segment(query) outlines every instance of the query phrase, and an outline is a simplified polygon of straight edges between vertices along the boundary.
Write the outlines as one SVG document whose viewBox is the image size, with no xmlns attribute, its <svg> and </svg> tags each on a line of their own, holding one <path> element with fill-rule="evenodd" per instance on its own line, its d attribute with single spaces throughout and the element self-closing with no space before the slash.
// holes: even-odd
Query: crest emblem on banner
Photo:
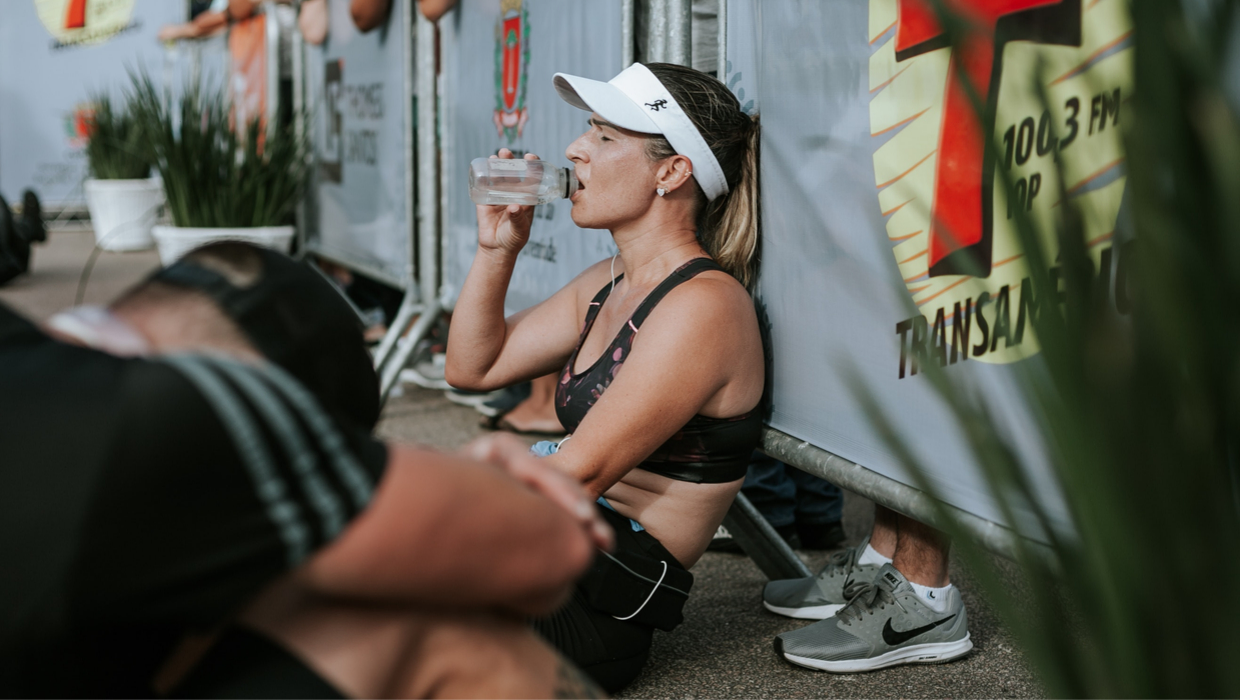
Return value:
<svg viewBox="0 0 1240 700">
<path fill-rule="evenodd" d="M 67 144 L 74 148 L 80 148 L 85 146 L 92 132 L 95 112 L 93 103 L 79 103 L 69 112 L 64 115 L 63 120 L 64 132 Z"/>
<path fill-rule="evenodd" d="M 51 34 L 57 47 L 103 43 L 120 32 L 136 27 L 132 19 L 135 0 L 34 0 L 37 14 L 45 29 Z"/>
<path fill-rule="evenodd" d="M 528 40 L 530 30 L 528 12 L 523 5 L 523 0 L 501 0 L 501 10 L 496 29 L 495 63 L 496 103 L 494 122 L 498 135 L 504 137 L 510 143 L 520 136 L 528 119 L 528 110 L 525 104 L 529 58 L 530 54 Z"/>
<path fill-rule="evenodd" d="M 877 198 L 901 278 L 920 314 L 896 324 L 901 346 L 900 378 L 917 373 L 918 364 L 933 361 L 943 366 L 970 359 L 991 363 L 1013 363 L 1039 351 L 1029 318 L 1048 300 L 1036 300 L 1016 231 L 1017 215 L 1027 215 L 1055 260 L 1055 219 L 1061 213 L 1060 187 L 1082 214 L 1087 241 L 1098 274 L 1111 284 L 1112 238 L 1126 181 L 1120 127 L 1132 93 L 1132 29 L 1125 0 L 957 0 L 947 5 L 968 17 L 975 28 L 959 49 L 949 47 L 931 0 L 870 0 L 869 29 L 870 120 Z M 960 73 L 969 77 L 985 107 L 979 119 Z M 1005 197 L 1004 171 L 1015 185 L 1012 202 Z M 1048 102 L 1043 103 L 1033 81 L 1040 76 Z"/>
</svg>

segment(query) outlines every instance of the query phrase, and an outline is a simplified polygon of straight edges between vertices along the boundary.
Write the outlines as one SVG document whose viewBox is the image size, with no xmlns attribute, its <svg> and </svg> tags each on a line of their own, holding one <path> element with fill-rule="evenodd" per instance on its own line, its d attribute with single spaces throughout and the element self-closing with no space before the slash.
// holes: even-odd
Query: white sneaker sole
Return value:
<svg viewBox="0 0 1240 700">
<path fill-rule="evenodd" d="M 907 664 L 937 664 L 947 662 L 968 653 L 974 647 L 967 633 L 963 639 L 951 642 L 914 645 L 896 649 L 872 658 L 838 661 L 825 661 L 786 653 L 782 653 L 783 657 L 790 662 L 804 667 L 836 673 L 852 673 L 872 671 L 892 666 Z"/>
<path fill-rule="evenodd" d="M 796 619 L 823 620 L 832 616 L 842 608 L 844 604 L 834 604 L 797 608 L 780 607 L 772 605 L 764 600 L 763 604 L 766 609 L 780 615 Z"/>
</svg>

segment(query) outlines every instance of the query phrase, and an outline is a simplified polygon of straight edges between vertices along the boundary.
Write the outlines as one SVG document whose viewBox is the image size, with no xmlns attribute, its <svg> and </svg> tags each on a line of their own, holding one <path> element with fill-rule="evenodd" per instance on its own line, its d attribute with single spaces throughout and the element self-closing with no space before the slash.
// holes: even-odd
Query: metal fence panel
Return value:
<svg viewBox="0 0 1240 700">
<path fill-rule="evenodd" d="M 349 0 L 329 0 L 329 37 L 321 47 L 307 46 L 305 67 L 307 100 L 317 165 L 313 173 L 306 236 L 308 250 L 403 289 L 414 284 L 413 227 L 408 205 L 413 197 L 411 140 L 405 137 L 412 124 L 412 99 L 406 79 L 413 70 L 407 45 L 411 40 L 410 1 L 394 1 L 385 26 L 367 33 L 358 32 L 349 14 Z"/>
<path fill-rule="evenodd" d="M 607 81 L 622 69 L 622 2 L 618 0 L 491 0 L 460 3 L 453 13 L 441 21 L 444 170 L 444 282 L 453 298 L 467 274 L 477 246 L 476 214 L 465 184 L 469 160 L 509 147 L 519 154 L 530 152 L 564 167 L 569 164 L 563 153 L 569 144 L 586 129 L 587 114 L 564 103 L 553 90 L 553 73 L 564 72 Z M 578 229 L 570 218 L 571 203 L 562 200 L 538 207 L 529 243 L 520 256 L 508 292 L 506 307 L 510 314 L 543 301 L 587 266 L 616 252 L 608 232 Z M 500 92 L 506 84 L 512 92 Z"/>
</svg>

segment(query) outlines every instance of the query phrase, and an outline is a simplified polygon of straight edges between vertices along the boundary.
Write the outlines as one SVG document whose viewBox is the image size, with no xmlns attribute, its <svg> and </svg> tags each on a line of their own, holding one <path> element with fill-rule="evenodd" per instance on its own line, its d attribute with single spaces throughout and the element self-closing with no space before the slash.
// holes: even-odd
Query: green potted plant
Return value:
<svg viewBox="0 0 1240 700">
<path fill-rule="evenodd" d="M 158 88 L 144 72 L 133 75 L 134 100 L 153 152 L 153 162 L 160 173 L 173 226 L 155 226 L 152 232 L 165 266 L 193 248 L 221 239 L 244 240 L 287 252 L 294 235 L 292 215 L 306 183 L 308 140 L 290 127 L 265 128 L 259 118 L 237 125 L 223 86 L 206 87 L 191 81 L 179 97 Z"/>
<path fill-rule="evenodd" d="M 106 250 L 119 251 L 146 249 L 154 244 L 151 231 L 163 204 L 163 191 L 159 181 L 149 177 L 151 168 L 150 157 L 141 126 L 131 105 L 114 105 L 110 95 L 102 93 L 92 98 L 93 108 L 86 150 L 90 177 L 85 183 L 85 194 L 98 246 Z"/>
</svg>

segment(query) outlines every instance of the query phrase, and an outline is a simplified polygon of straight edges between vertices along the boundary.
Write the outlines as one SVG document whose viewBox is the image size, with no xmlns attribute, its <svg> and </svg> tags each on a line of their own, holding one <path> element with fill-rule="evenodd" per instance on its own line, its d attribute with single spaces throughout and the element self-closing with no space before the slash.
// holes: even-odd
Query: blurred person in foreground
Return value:
<svg viewBox="0 0 1240 700">
<path fill-rule="evenodd" d="M 457 388 L 485 391 L 557 372 L 555 410 L 571 437 L 535 446 L 550 464 L 582 483 L 617 533 L 616 553 L 599 556 L 565 607 L 534 622 L 534 628 L 610 692 L 628 685 L 646 663 L 655 629 L 671 630 L 679 624 L 693 578 L 688 571 L 703 553 L 739 489 L 760 434 L 765 365 L 757 315 L 747 287 L 754 282 L 758 239 L 758 122 L 741 111 L 734 96 L 720 81 L 685 66 L 635 63 L 608 83 L 557 73 L 554 83 L 563 100 L 590 113 L 587 131 L 566 149 L 581 185 L 572 197 L 572 219 L 580 227 L 609 230 L 620 253 L 592 266 L 549 299 L 509 318 L 504 317 L 504 300 L 514 265 L 530 234 L 534 207 L 478 206 L 479 247 L 456 306 L 447 347 L 446 380 Z"/>
<path fill-rule="evenodd" d="M 577 485 L 535 461 L 516 441 L 482 440 L 455 456 L 371 439 L 379 411 L 377 382 L 354 314 L 318 273 L 277 253 L 230 242 L 202 248 L 130 290 L 108 308 L 79 307 L 55 316 L 43 331 L 0 304 L 0 509 L 6 521 L 0 536 L 0 694 L 8 696 L 149 696 L 155 693 L 207 697 L 537 697 L 590 695 L 595 689 L 520 621 L 558 607 L 598 546 L 609 547 L 610 535 Z"/>
</svg>

